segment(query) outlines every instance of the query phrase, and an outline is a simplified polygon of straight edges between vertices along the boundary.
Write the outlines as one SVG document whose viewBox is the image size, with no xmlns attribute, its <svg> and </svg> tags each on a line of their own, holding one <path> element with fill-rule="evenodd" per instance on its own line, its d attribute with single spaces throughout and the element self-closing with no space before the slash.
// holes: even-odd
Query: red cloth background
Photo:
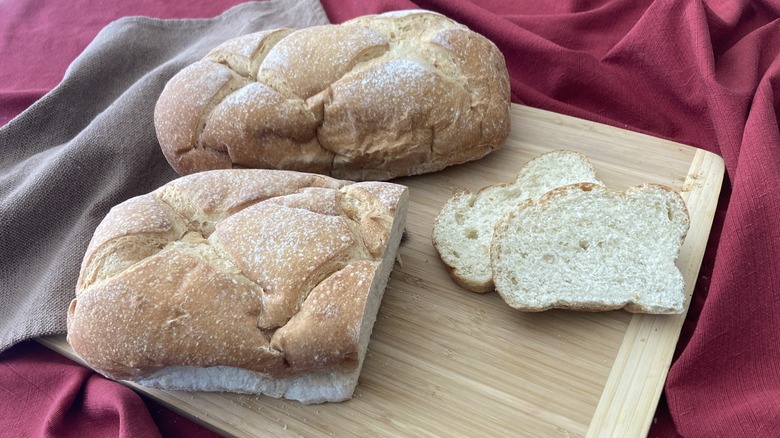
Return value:
<svg viewBox="0 0 780 438">
<path fill-rule="evenodd" d="M 501 0 L 384 0 L 322 0 L 330 19 L 336 23 L 363 14 L 416 7 L 442 12 L 492 39 L 504 53 L 510 73 L 513 101 L 674 140 L 723 155 L 727 176 L 690 310 L 649 436 L 780 436 L 780 212 L 780 190 L 771 190 L 780 177 L 780 133 L 777 126 L 780 98 L 780 2 L 736 1 L 521 0 L 509 2 Z M 16 346 L 0 355 L 0 436 L 208 436 L 212 433 L 115 383 L 106 380 L 30 341 Z M 7 0 L 0 2 L 0 126 L 58 84 L 66 68 L 105 24 L 124 15 L 144 15 L 161 18 L 206 17 L 217 15 L 239 1 L 158 2 L 147 0 L 134 2 Z"/>
</svg>

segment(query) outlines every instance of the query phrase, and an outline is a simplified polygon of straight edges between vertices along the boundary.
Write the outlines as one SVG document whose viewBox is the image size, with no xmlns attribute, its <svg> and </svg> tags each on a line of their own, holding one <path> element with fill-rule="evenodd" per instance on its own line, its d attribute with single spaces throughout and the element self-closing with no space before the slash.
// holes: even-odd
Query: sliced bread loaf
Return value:
<svg viewBox="0 0 780 438">
<path fill-rule="evenodd" d="M 504 213 L 528 198 L 537 199 L 554 188 L 579 182 L 599 183 L 591 163 L 583 154 L 574 151 L 560 150 L 543 154 L 528 162 L 521 170 L 513 182 L 485 187 L 475 194 L 467 190 L 457 194 L 446 203 L 434 221 L 432 236 L 433 244 L 453 279 L 461 286 L 473 292 L 484 293 L 494 290 L 490 262 L 490 248 L 494 226 Z"/>
<path fill-rule="evenodd" d="M 557 188 L 536 201 L 528 200 L 507 213 L 496 224 L 491 253 L 493 276 L 497 292 L 511 307 L 525 311 L 540 311 L 552 308 L 598 311 L 623 308 L 631 312 L 654 313 L 681 313 L 685 304 L 684 280 L 675 262 L 689 227 L 689 214 L 684 201 L 679 194 L 667 187 L 653 184 L 643 184 L 621 192 L 611 190 L 601 185 L 583 183 Z"/>
</svg>

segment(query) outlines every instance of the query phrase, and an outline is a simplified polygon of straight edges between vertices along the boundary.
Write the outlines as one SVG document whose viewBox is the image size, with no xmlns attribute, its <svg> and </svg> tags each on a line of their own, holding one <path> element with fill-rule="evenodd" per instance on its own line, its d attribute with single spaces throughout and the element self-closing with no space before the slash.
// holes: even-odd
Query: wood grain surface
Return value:
<svg viewBox="0 0 780 438">
<path fill-rule="evenodd" d="M 353 399 L 343 403 L 305 406 L 295 402 L 238 394 L 172 392 L 127 385 L 226 436 L 525 436 L 530 437 L 645 436 L 651 424 L 685 315 L 633 315 L 623 311 L 588 313 L 555 310 L 527 315 L 510 309 L 496 293 L 481 295 L 462 290 L 449 278 L 431 243 L 432 221 L 442 206 L 455 192 L 467 188 L 474 191 L 489 184 L 511 181 L 523 164 L 541 153 L 556 149 L 578 150 L 590 158 L 601 181 L 617 190 L 645 182 L 665 183 L 681 193 L 688 205 L 693 222 L 677 263 L 684 275 L 688 296 L 692 293 L 708 237 L 724 173 L 722 158 L 695 148 L 628 131 L 528 107 L 512 105 L 512 131 L 505 147 L 483 159 L 431 174 L 395 180 L 410 187 L 411 200 L 405 240 L 378 315 L 363 372 Z M 40 342 L 78 361 L 62 336 L 41 338 Z"/>
</svg>

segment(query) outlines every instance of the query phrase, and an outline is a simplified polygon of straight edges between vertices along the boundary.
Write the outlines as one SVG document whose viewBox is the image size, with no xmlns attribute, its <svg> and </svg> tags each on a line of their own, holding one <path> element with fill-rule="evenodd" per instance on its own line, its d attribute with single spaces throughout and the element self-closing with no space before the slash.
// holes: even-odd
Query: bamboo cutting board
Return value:
<svg viewBox="0 0 780 438">
<path fill-rule="evenodd" d="M 496 293 L 481 295 L 466 292 L 450 280 L 431 243 L 432 221 L 444 203 L 457 191 L 467 187 L 474 191 L 489 184 L 511 181 L 523 164 L 541 153 L 556 149 L 576 149 L 591 158 L 599 178 L 611 188 L 622 189 L 644 182 L 665 183 L 681 193 L 691 213 L 691 227 L 678 260 L 689 296 L 693 290 L 708 237 L 724 173 L 723 160 L 714 154 L 676 143 L 524 106 L 512 105 L 512 131 L 505 147 L 481 160 L 431 174 L 396 180 L 410 187 L 411 196 L 406 237 L 380 309 L 362 374 L 353 399 L 344 403 L 305 406 L 295 402 L 237 394 L 171 392 L 130 386 L 218 432 L 230 436 L 517 436 L 539 437 L 644 436 L 650 427 L 685 315 L 634 315 L 621 311 L 586 313 L 557 310 L 524 315 L 509 308 Z M 40 339 L 43 344 L 75 359 L 63 336 Z"/>
</svg>

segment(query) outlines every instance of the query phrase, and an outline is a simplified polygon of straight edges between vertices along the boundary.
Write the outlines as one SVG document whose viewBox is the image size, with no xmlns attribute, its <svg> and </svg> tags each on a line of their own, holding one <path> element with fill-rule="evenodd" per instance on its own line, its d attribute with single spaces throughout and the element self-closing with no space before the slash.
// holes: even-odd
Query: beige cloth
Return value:
<svg viewBox="0 0 780 438">
<path fill-rule="evenodd" d="M 131 197 L 148 192 L 176 177 L 160 151 L 153 125 L 153 109 L 157 98 L 168 79 L 183 67 L 204 56 L 207 51 L 229 38 L 256 31 L 282 27 L 304 27 L 328 23 L 327 17 L 318 0 L 273 0 L 241 4 L 212 19 L 161 20 L 138 17 L 123 18 L 108 25 L 70 66 L 60 84 L 19 116 L 0 129 L 0 352 L 21 341 L 43 335 L 66 333 L 66 309 L 73 296 L 81 261 L 93 231 L 111 207 Z"/>
</svg>

